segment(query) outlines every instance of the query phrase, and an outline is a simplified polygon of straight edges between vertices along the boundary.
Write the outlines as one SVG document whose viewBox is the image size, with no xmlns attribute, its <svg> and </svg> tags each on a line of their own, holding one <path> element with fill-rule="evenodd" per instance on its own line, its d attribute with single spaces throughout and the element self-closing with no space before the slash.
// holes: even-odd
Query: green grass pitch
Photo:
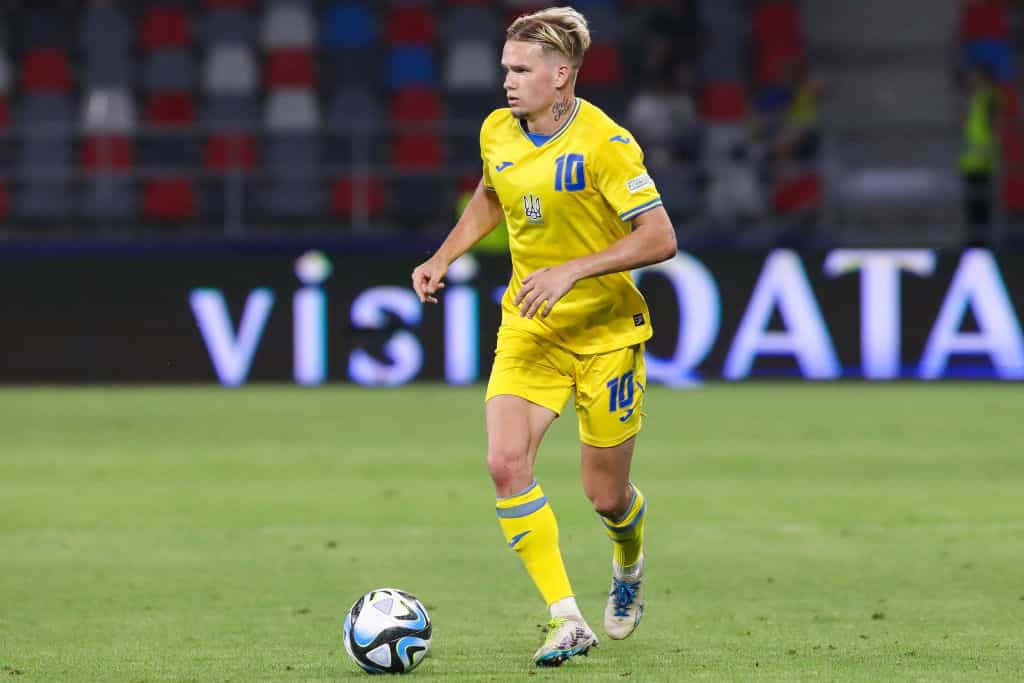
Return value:
<svg viewBox="0 0 1024 683">
<path fill-rule="evenodd" d="M 15 388 L 0 390 L 0 679 L 31 681 L 235 681 L 366 680 L 345 655 L 340 638 L 342 617 L 356 597 L 373 587 L 398 586 L 422 597 L 435 623 L 433 650 L 412 680 L 517 681 L 847 680 L 982 681 L 1024 679 L 1024 394 L 1019 386 L 971 385 L 718 385 L 682 392 L 651 388 L 633 474 L 649 498 L 647 613 L 638 633 L 555 670 L 538 670 L 530 662 L 546 612 L 515 555 L 503 545 L 484 462 L 482 389 L 420 386 L 396 390 L 251 388 Z M 554 426 L 539 454 L 538 476 L 558 514 L 566 562 L 584 613 L 597 628 L 609 575 L 610 544 L 581 492 L 574 417 L 571 411 Z"/>
</svg>

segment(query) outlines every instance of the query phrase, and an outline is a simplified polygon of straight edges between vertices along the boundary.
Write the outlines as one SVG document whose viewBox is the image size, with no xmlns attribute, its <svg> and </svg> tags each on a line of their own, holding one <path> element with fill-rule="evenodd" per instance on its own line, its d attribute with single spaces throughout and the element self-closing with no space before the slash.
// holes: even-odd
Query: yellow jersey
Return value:
<svg viewBox="0 0 1024 683">
<path fill-rule="evenodd" d="M 640 343 L 652 335 L 648 306 L 628 271 L 582 279 L 555 305 L 546 319 L 538 313 L 531 319 L 523 318 L 513 301 L 525 277 L 538 270 L 606 249 L 632 231 L 631 219 L 663 203 L 643 163 L 643 153 L 631 134 L 594 105 L 578 97 L 566 123 L 550 137 L 531 136 L 507 107 L 493 111 L 485 120 L 479 133 L 485 187 L 497 194 L 506 218 L 513 269 L 510 284 L 502 300 L 502 325 L 530 332 L 578 354 L 602 353 Z"/>
</svg>

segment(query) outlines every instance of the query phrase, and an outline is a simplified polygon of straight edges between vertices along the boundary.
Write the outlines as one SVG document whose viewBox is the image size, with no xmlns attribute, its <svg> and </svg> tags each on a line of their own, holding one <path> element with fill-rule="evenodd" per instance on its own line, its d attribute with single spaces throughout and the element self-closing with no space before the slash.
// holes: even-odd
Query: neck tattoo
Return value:
<svg viewBox="0 0 1024 683">
<path fill-rule="evenodd" d="M 570 98 L 566 97 L 563 100 L 555 102 L 552 106 L 551 110 L 554 116 L 554 120 L 557 122 L 570 110 L 571 106 Z"/>
</svg>

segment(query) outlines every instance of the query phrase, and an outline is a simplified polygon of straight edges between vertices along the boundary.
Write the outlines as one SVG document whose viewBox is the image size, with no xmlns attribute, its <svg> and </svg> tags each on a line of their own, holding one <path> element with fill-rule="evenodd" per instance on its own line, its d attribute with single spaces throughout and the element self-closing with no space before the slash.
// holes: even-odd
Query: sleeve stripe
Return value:
<svg viewBox="0 0 1024 683">
<path fill-rule="evenodd" d="M 656 198 L 638 206 L 619 214 L 620 220 L 628 220 L 648 210 L 656 207 L 662 205 L 662 200 L 660 196 Z"/>
<path fill-rule="evenodd" d="M 485 190 L 493 192 L 495 191 L 495 188 L 492 186 L 484 184 L 484 186 Z"/>
</svg>

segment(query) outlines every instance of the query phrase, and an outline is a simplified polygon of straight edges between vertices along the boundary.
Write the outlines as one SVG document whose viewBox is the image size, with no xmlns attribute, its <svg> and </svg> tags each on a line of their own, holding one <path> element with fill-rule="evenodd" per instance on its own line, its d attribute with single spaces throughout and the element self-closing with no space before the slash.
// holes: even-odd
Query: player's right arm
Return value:
<svg viewBox="0 0 1024 683">
<path fill-rule="evenodd" d="M 487 189 L 482 179 L 478 184 L 462 215 L 443 243 L 432 257 L 417 267 L 412 274 L 413 288 L 422 303 L 437 303 L 436 293 L 445 286 L 442 281 L 449 265 L 495 228 L 500 222 L 503 216 L 503 210 L 495 191 Z"/>
</svg>

